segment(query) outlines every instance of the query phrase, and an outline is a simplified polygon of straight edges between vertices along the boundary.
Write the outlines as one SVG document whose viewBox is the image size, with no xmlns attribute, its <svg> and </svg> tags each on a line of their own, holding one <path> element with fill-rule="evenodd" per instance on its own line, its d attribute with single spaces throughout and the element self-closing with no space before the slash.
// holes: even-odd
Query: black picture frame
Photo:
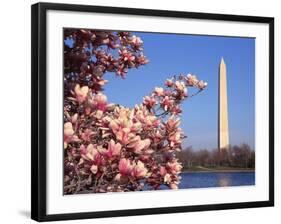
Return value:
<svg viewBox="0 0 281 224">
<path fill-rule="evenodd" d="M 48 3 L 37 3 L 32 6 L 32 16 L 31 21 L 32 29 L 31 33 L 32 37 L 31 41 L 31 56 L 32 62 L 31 71 L 32 81 L 31 85 L 32 89 L 31 122 L 32 131 L 31 135 L 32 139 L 31 172 L 32 176 L 31 185 L 31 218 L 37 221 L 47 221 L 109 217 L 156 214 L 200 211 L 229 209 L 248 208 L 274 206 L 274 18 L 268 17 L 263 17 L 219 14 L 156 10 L 131 8 L 108 7 L 83 5 Z M 47 125 L 46 84 L 46 14 L 47 10 L 57 10 L 81 12 L 95 12 L 117 14 L 171 17 L 180 18 L 187 18 L 211 20 L 249 22 L 269 24 L 269 120 L 269 200 L 265 201 L 203 205 L 189 206 L 166 207 L 139 209 L 106 211 L 78 213 L 58 214 L 50 215 L 46 214 L 46 145 L 47 143 L 46 132 Z"/>
</svg>

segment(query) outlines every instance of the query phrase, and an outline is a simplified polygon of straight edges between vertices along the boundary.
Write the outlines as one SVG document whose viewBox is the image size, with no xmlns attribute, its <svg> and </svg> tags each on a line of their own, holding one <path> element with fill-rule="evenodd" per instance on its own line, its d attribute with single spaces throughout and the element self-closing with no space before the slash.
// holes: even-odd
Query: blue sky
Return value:
<svg viewBox="0 0 281 224">
<path fill-rule="evenodd" d="M 255 39 L 230 37 L 189 35 L 170 34 L 148 33 L 134 32 L 135 35 L 140 36 L 144 43 L 144 53 L 150 61 L 147 65 L 143 66 L 138 69 L 131 69 L 128 74 L 125 80 L 118 78 L 111 74 L 106 74 L 105 78 L 110 81 L 105 88 L 105 92 L 110 102 L 118 103 L 132 108 L 137 103 L 142 102 L 142 98 L 153 90 L 155 86 L 161 86 L 165 80 L 175 74 L 188 73 L 196 74 L 199 78 L 208 82 L 208 88 L 195 97 L 186 100 L 182 106 L 183 110 L 181 126 L 188 138 L 184 142 L 184 146 L 191 146 L 195 149 L 205 148 L 210 149 L 217 147 L 217 127 L 218 99 L 217 95 L 218 83 L 218 68 L 221 57 L 223 57 L 227 66 L 228 90 L 228 100 L 230 144 L 236 144 L 247 143 L 254 149 L 255 125 L 255 113 L 254 115 L 255 99 Z"/>
<path fill-rule="evenodd" d="M 183 110 L 181 126 L 188 138 L 184 142 L 184 146 L 191 146 L 195 149 L 205 148 L 210 149 L 217 147 L 217 127 L 218 99 L 217 94 L 218 86 L 218 67 L 222 56 L 227 66 L 228 90 L 229 129 L 230 135 L 230 144 L 236 144 L 247 143 L 254 149 L 255 124 L 254 105 L 255 95 L 254 96 L 255 71 L 255 39 L 230 37 L 189 35 L 169 34 L 149 33 L 133 32 L 135 35 L 140 36 L 144 43 L 144 53 L 150 61 L 150 63 L 137 69 L 131 69 L 128 74 L 125 80 L 116 77 L 112 74 L 106 74 L 105 77 L 109 82 L 105 88 L 105 92 L 110 102 L 118 103 L 132 108 L 137 103 L 142 102 L 142 98 L 153 90 L 157 86 L 162 86 L 166 78 L 172 77 L 175 74 L 185 74 L 192 73 L 197 75 L 201 79 L 208 82 L 208 88 L 195 97 L 186 100 L 182 106 Z"/>
</svg>

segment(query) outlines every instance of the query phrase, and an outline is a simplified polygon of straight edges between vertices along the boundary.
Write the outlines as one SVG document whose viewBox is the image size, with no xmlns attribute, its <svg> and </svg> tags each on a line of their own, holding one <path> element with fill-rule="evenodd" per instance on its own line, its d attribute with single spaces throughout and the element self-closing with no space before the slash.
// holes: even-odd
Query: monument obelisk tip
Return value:
<svg viewBox="0 0 281 224">
<path fill-rule="evenodd" d="M 221 57 L 221 62 L 220 63 L 221 65 L 225 65 L 224 59 L 225 58 Z"/>
</svg>

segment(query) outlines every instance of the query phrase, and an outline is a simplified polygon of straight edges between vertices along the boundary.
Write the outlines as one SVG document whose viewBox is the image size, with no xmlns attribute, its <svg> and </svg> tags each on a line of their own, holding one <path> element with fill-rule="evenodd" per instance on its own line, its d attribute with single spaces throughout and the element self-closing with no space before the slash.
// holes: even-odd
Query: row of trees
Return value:
<svg viewBox="0 0 281 224">
<path fill-rule="evenodd" d="M 255 152 L 249 145 L 245 144 L 238 145 L 230 146 L 228 151 L 221 151 L 221 152 L 217 149 L 209 150 L 205 149 L 195 150 L 191 147 L 185 149 L 178 153 L 178 157 L 182 164 L 184 169 L 189 169 L 196 166 L 201 166 L 211 168 L 222 166 L 226 167 L 243 168 L 255 168 Z"/>
</svg>

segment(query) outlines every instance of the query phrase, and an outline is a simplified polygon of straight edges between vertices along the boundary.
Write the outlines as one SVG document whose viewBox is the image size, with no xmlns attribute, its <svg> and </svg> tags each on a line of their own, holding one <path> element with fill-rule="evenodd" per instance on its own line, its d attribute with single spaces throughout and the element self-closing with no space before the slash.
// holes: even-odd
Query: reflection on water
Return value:
<svg viewBox="0 0 281 224">
<path fill-rule="evenodd" d="M 230 181 L 229 177 L 228 177 L 224 175 L 220 175 L 218 181 L 218 186 L 222 187 L 229 186 L 231 182 Z"/>
<path fill-rule="evenodd" d="M 179 186 L 180 189 L 193 188 L 219 187 L 234 186 L 242 186 L 255 185 L 255 172 L 194 172 L 192 173 L 182 173 L 181 176 L 182 177 L 181 182 Z"/>
</svg>

